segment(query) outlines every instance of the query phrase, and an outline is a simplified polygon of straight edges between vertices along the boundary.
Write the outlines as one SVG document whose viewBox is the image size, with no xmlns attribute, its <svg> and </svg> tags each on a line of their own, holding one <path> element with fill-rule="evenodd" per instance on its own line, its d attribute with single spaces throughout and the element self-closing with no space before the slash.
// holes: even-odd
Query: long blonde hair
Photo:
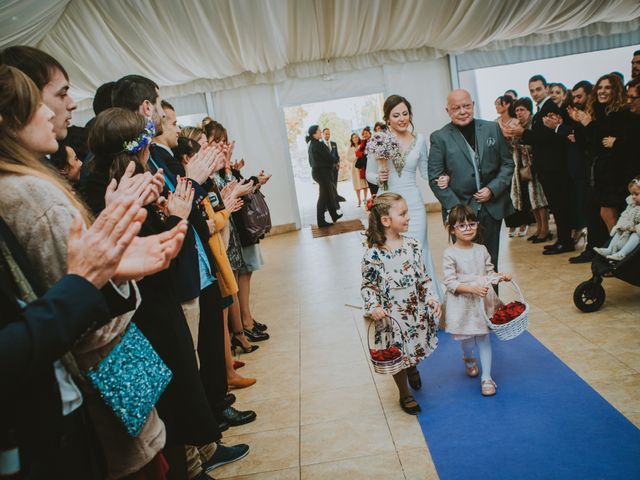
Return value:
<svg viewBox="0 0 640 480">
<path fill-rule="evenodd" d="M 0 65 L 0 120 L 0 175 L 5 176 L 11 175 L 34 176 L 47 181 L 63 192 L 74 208 L 78 210 L 87 225 L 91 224 L 92 218 L 87 208 L 79 199 L 68 182 L 53 168 L 49 166 L 33 152 L 28 149 L 17 140 L 16 134 L 30 123 L 42 103 L 41 94 L 31 79 L 18 69 L 5 65 Z"/>
<path fill-rule="evenodd" d="M 368 227 L 365 233 L 368 247 L 371 248 L 375 246 L 380 248 L 383 247 L 386 241 L 385 228 L 381 221 L 381 217 L 389 214 L 389 211 L 393 204 L 404 199 L 401 195 L 391 192 L 385 192 L 375 197 L 369 212 Z"/>
</svg>

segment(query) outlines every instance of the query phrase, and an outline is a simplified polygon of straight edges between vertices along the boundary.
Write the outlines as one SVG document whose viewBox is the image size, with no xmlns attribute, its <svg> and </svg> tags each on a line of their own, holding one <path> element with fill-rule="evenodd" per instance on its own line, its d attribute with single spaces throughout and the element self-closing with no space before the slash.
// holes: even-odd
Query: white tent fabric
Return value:
<svg viewBox="0 0 640 480">
<path fill-rule="evenodd" d="M 173 97 L 200 92 L 221 90 L 259 83 L 273 83 L 290 78 L 302 78 L 393 63 L 398 64 L 441 57 L 446 53 L 456 53 L 481 48 L 504 48 L 520 45 L 538 45 L 590 35 L 599 35 L 637 30 L 640 24 L 640 3 L 636 0 L 438 0 L 195 0 L 178 2 L 174 0 L 0 0 L 0 48 L 14 43 L 35 45 L 50 53 L 64 64 L 73 80 L 74 94 L 80 100 L 90 97 L 101 83 L 134 72 L 153 78 L 164 88 L 165 95 Z"/>
<path fill-rule="evenodd" d="M 171 98 L 180 115 L 200 108 L 213 91 L 213 112 L 237 142 L 237 157 L 245 157 L 252 172 L 264 169 L 275 174 L 264 190 L 270 203 L 274 225 L 293 224 L 300 227 L 282 107 L 378 92 L 404 94 L 413 104 L 415 129 L 427 136 L 448 121 L 443 106 L 447 91 L 451 88 L 449 65 L 445 55 L 472 51 L 495 51 L 511 47 L 545 45 L 596 35 L 623 34 L 640 30 L 640 2 L 633 0 L 416 0 L 0 0 L 0 48 L 21 43 L 36 46 L 55 56 L 68 70 L 74 98 L 81 100 L 79 110 L 90 107 L 90 99 L 98 85 L 134 72 L 154 79 L 161 87 L 161 96 Z M 419 183 L 427 201 L 434 199 L 425 182 Z"/>
</svg>

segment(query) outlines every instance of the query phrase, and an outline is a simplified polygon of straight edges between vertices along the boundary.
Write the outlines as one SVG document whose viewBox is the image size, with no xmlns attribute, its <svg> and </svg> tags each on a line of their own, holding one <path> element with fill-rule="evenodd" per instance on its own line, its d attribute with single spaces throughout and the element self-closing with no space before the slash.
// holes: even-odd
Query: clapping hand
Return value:
<svg viewBox="0 0 640 480">
<path fill-rule="evenodd" d="M 564 122 L 561 116 L 557 114 L 553 113 L 550 113 L 544 117 L 543 118 L 543 123 L 546 127 L 551 129 L 554 130 L 560 125 Z"/>
<path fill-rule="evenodd" d="M 154 202 L 161 192 L 164 185 L 164 177 L 161 169 L 153 176 L 148 172 L 138 174 L 134 174 L 136 166 L 132 160 L 127 167 L 119 182 L 114 179 L 108 184 L 105 194 L 105 207 L 113 204 L 119 199 L 130 196 L 134 198 L 142 197 L 144 205 Z"/>
<path fill-rule="evenodd" d="M 507 136 L 512 137 L 518 137 L 522 136 L 524 132 L 524 128 L 519 125 L 511 127 L 507 126 L 503 127 L 503 131 Z"/>
<path fill-rule="evenodd" d="M 232 164 L 232 168 L 235 170 L 240 171 L 245 165 L 245 163 L 244 159 L 241 159 Z"/>
<path fill-rule="evenodd" d="M 614 144 L 616 140 L 616 137 L 608 136 L 609 137 L 604 137 L 602 140 L 602 144 L 605 148 L 609 148 L 609 149 L 613 148 Z"/>
<path fill-rule="evenodd" d="M 257 176 L 258 180 L 260 185 L 263 185 L 267 183 L 268 181 L 272 176 L 272 174 L 265 174 L 264 170 L 261 170 Z"/>
<path fill-rule="evenodd" d="M 581 123 L 584 127 L 591 123 L 592 119 L 591 115 L 586 112 L 587 111 L 577 109 L 577 108 L 570 106 L 566 108 L 570 117 L 575 121 Z"/>
<path fill-rule="evenodd" d="M 185 238 L 188 226 L 187 221 L 183 220 L 171 230 L 158 234 L 145 237 L 136 237 L 126 250 L 114 276 L 114 280 L 120 282 L 128 280 L 138 280 L 146 276 L 155 274 L 167 268 L 172 260 L 179 253 Z"/>
<path fill-rule="evenodd" d="M 204 183 L 215 171 L 216 161 L 216 157 L 219 153 L 219 150 L 210 145 L 207 145 L 197 152 L 188 162 L 185 167 L 185 172 L 187 177 L 192 179 L 200 184 Z"/>
<path fill-rule="evenodd" d="M 71 225 L 67 249 L 67 270 L 69 274 L 75 274 L 83 277 L 97 288 L 102 288 L 115 273 L 126 251 L 130 246 L 139 232 L 142 224 L 146 218 L 147 211 L 142 208 L 142 195 L 122 195 L 111 197 L 111 202 L 100 214 L 94 223 L 87 230 L 83 231 L 83 223 L 79 215 L 75 217 Z"/>
<path fill-rule="evenodd" d="M 242 183 L 237 183 L 233 191 L 233 195 L 237 198 L 243 197 L 245 195 L 253 191 L 254 187 L 253 183 L 249 181 L 250 182 Z"/>
<path fill-rule="evenodd" d="M 192 182 L 177 175 L 177 184 L 175 192 L 170 192 L 167 204 L 167 210 L 170 216 L 171 215 L 177 216 L 183 219 L 187 219 L 191 211 L 195 192 L 192 186 Z"/>
</svg>

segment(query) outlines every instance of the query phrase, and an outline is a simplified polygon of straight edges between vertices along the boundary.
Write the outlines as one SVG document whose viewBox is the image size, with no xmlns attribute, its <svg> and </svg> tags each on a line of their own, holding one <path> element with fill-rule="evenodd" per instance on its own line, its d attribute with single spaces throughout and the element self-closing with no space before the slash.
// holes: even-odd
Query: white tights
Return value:
<svg viewBox="0 0 640 480">
<path fill-rule="evenodd" d="M 473 355 L 473 349 L 476 344 L 478 347 L 481 370 L 481 380 L 483 381 L 491 379 L 491 374 L 492 352 L 489 334 L 477 335 L 471 338 L 467 339 L 461 341 L 461 345 L 465 358 L 471 358 Z"/>
</svg>

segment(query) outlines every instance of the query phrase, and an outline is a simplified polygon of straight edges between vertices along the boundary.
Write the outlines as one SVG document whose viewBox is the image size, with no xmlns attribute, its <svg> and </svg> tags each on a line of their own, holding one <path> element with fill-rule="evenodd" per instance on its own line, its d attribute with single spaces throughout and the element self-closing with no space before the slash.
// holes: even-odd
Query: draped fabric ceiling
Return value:
<svg viewBox="0 0 640 480">
<path fill-rule="evenodd" d="M 75 97 L 79 100 L 90 98 L 99 84 L 132 73 L 139 73 L 155 80 L 162 88 L 163 96 L 172 97 L 207 91 L 215 91 L 263 83 L 274 83 L 290 78 L 303 78 L 382 65 L 425 60 L 476 49 L 498 49 L 521 45 L 539 45 L 592 35 L 623 33 L 640 29 L 640 2 L 635 0 L 214 0 L 0 0 L 0 48 L 21 43 L 36 46 L 50 53 L 64 65 L 71 78 Z"/>
</svg>

